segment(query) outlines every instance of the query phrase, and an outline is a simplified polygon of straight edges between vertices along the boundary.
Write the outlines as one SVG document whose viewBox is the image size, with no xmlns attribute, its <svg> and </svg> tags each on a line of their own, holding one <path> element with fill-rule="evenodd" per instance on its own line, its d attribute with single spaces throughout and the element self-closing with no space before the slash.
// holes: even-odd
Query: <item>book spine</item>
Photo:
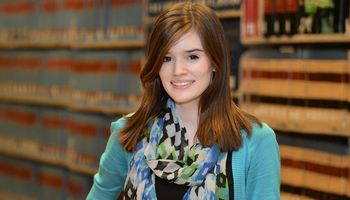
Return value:
<svg viewBox="0 0 350 200">
<path fill-rule="evenodd" d="M 286 35 L 290 36 L 296 34 L 297 34 L 297 28 L 299 24 L 300 20 L 297 15 L 298 9 L 298 0 L 285 0 L 285 9 L 286 7 L 284 18 L 284 31 Z"/>
<path fill-rule="evenodd" d="M 273 24 L 274 35 L 279 36 L 283 35 L 284 34 L 285 26 L 284 20 L 285 8 L 285 1 L 283 0 L 275 0 L 275 9 L 276 17 Z"/>
<path fill-rule="evenodd" d="M 258 37 L 259 35 L 259 20 L 258 22 L 259 16 L 259 5 L 257 0 L 245 0 L 243 6 L 242 26 L 242 33 L 243 37 L 249 38 L 254 37 Z"/>
<path fill-rule="evenodd" d="M 273 26 L 275 19 L 274 1 L 275 0 L 265 0 L 264 15 L 264 20 L 263 31 L 264 37 L 268 37 L 272 35 L 273 35 L 274 30 L 273 27 L 275 26 Z"/>
</svg>

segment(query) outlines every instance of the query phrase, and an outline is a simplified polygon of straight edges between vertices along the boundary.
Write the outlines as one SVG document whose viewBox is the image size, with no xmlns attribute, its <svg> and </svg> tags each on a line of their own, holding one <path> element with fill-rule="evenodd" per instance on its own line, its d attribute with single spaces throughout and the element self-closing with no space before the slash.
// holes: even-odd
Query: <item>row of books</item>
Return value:
<svg viewBox="0 0 350 200">
<path fill-rule="evenodd" d="M 75 103 L 79 104 L 98 105 L 120 107 L 138 107 L 142 93 L 139 79 L 139 75 L 141 68 L 141 64 L 144 54 L 144 50 L 82 51 L 67 50 L 35 51 L 6 50 L 0 52 L 0 93 L 16 95 L 24 98 L 30 96 L 40 97 L 48 99 L 73 101 Z"/>
<path fill-rule="evenodd" d="M 290 188 L 294 188 L 294 192 L 300 191 L 304 191 L 304 195 L 316 199 L 350 199 L 350 179 L 348 175 L 350 171 L 350 155 L 345 155 L 333 154 L 325 152 L 312 150 L 305 148 L 296 147 L 294 146 L 280 145 L 281 167 L 281 175 L 282 191 L 285 190 L 291 192 Z"/>
<path fill-rule="evenodd" d="M 2 199 L 42 200 L 46 199 L 59 200 L 84 200 L 86 197 L 92 185 L 92 177 L 69 171 L 63 168 L 37 163 L 31 161 L 18 159 L 11 157 L 0 155 L 0 194 Z"/>
<path fill-rule="evenodd" d="M 315 199 L 350 199 L 350 177 L 348 176 L 350 171 L 350 139 L 346 136 L 321 135 L 316 132 L 312 134 L 304 134 L 295 132 L 281 131 L 276 131 L 276 138 L 280 148 L 281 166 L 281 180 L 282 184 L 281 191 L 283 191 L 300 195 Z"/>
<path fill-rule="evenodd" d="M 286 192 L 282 191 L 280 194 L 281 200 L 315 200 L 317 199 L 310 198 L 302 195 L 290 193 L 291 192 Z"/>
<path fill-rule="evenodd" d="M 58 160 L 66 163 L 67 166 L 79 166 L 91 169 L 97 169 L 100 157 L 104 151 L 107 141 L 111 134 L 110 129 L 111 122 L 116 120 L 121 116 L 109 116 L 98 114 L 76 112 L 61 108 L 49 108 L 49 107 L 0 102 L 0 147 L 18 151 L 21 153 L 27 153 L 44 156 L 49 159 Z"/>
<path fill-rule="evenodd" d="M 266 0 L 262 1 L 254 0 L 246 0 L 244 5 L 242 21 L 243 31 L 244 37 L 265 37 L 286 35 L 291 36 L 295 34 L 326 33 L 342 33 L 346 32 L 346 24 L 349 24 L 348 20 L 349 16 L 349 0 L 315 0 L 311 1 L 305 0 Z"/>
<path fill-rule="evenodd" d="M 41 42 L 52 41 L 66 42 L 77 41 L 102 41 L 106 40 L 111 41 L 115 40 L 119 41 L 126 40 L 144 40 L 143 15 L 143 0 L 126 1 L 122 0 L 30 0 L 8 1 L 0 1 L 0 41 L 37 41 Z"/>
<path fill-rule="evenodd" d="M 207 6 L 217 11 L 232 10 L 240 10 L 241 2 L 241 0 L 190 0 L 185 0 L 181 1 L 175 0 L 149 0 L 147 6 L 147 12 L 149 17 L 157 16 L 163 12 L 166 9 L 171 6 L 180 2 L 184 2 L 199 3 Z"/>
<path fill-rule="evenodd" d="M 291 52 L 282 52 L 278 49 L 259 49 L 246 51 L 242 56 L 240 61 L 241 77 L 241 83 L 240 87 L 241 95 L 240 106 L 245 110 L 260 118 L 275 127 L 312 132 L 316 130 L 328 134 L 337 134 L 350 136 L 350 119 L 349 104 L 350 100 L 349 85 L 349 80 L 350 68 L 347 49 L 314 49 L 298 48 Z"/>
</svg>

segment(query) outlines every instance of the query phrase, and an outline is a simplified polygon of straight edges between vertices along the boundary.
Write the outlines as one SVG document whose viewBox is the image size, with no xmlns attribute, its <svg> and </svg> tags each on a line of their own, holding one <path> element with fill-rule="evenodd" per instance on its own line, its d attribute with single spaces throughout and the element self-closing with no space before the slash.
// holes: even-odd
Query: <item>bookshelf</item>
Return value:
<svg viewBox="0 0 350 200">
<path fill-rule="evenodd" d="M 140 83 L 135 81 L 138 77 L 145 54 L 146 41 L 144 35 L 144 1 L 127 1 L 73 0 L 52 1 L 32 0 L 21 0 L 16 2 L 6 1 L 0 2 L 0 161 L 0 194 L 9 198 L 28 199 L 48 199 L 54 196 L 58 199 L 85 199 L 92 185 L 92 177 L 98 170 L 99 159 L 104 150 L 110 134 L 110 124 L 122 116 L 135 111 L 137 102 L 142 94 Z M 22 168 L 11 170 L 17 163 L 23 164 Z M 6 187 L 9 183 L 17 185 L 15 187 Z"/>
<path fill-rule="evenodd" d="M 18 95 L 4 94 L 0 94 L 0 101 L 4 102 L 8 102 L 24 104 L 43 106 L 52 107 L 60 107 L 69 110 L 86 112 L 93 113 L 100 113 L 106 115 L 111 115 L 126 114 L 131 113 L 136 111 L 136 108 L 114 107 L 107 106 L 87 105 L 83 105 L 75 103 L 73 103 L 69 100 L 65 100 L 49 99 L 41 97 L 26 96 Z"/>
<path fill-rule="evenodd" d="M 336 43 L 341 44 L 346 43 L 350 43 L 350 35 L 349 35 L 342 33 L 335 33 L 333 34 L 298 34 L 291 36 L 282 36 L 278 37 L 276 36 L 272 36 L 268 38 L 259 37 L 257 38 L 242 38 L 242 44 L 248 46 L 253 46 L 274 45 L 278 45 L 299 44 L 325 44 Z"/>
<path fill-rule="evenodd" d="M 146 47 L 146 44 L 144 40 L 127 40 L 125 41 L 115 41 L 95 42 L 78 42 L 72 43 L 71 48 L 74 49 L 141 49 Z"/>
<path fill-rule="evenodd" d="M 9 102 L 19 103 L 26 104 L 38 105 L 54 107 L 60 107 L 65 108 L 69 107 L 70 101 L 66 100 L 55 100 L 42 98 L 40 97 L 16 95 L 10 94 L 0 94 L 0 101 Z"/>
<path fill-rule="evenodd" d="M 287 132 L 295 132 L 314 135 L 316 134 L 321 135 L 327 135 L 338 136 L 349 137 L 349 130 L 345 128 L 332 127 L 332 126 L 316 124 L 301 124 L 296 122 L 294 123 L 289 123 L 291 122 L 285 123 L 281 122 L 277 122 L 272 119 L 261 118 L 261 120 L 266 121 L 270 127 L 271 126 L 274 130 L 281 130 Z"/>
<path fill-rule="evenodd" d="M 0 49 L 74 49 L 78 50 L 81 49 L 138 49 L 145 48 L 146 45 L 144 40 L 127 40 L 123 41 L 107 41 L 85 42 L 45 42 L 23 41 L 0 41 Z"/>
<path fill-rule="evenodd" d="M 349 1 L 328 1 L 329 4 L 324 7 L 305 1 L 305 7 L 297 3 L 301 1 L 287 0 L 284 8 L 277 5 L 283 5 L 280 0 L 270 1 L 245 0 L 242 6 L 241 27 L 241 42 L 250 49 L 240 58 L 241 80 L 238 98 L 242 109 L 256 116 L 269 125 L 275 132 L 280 149 L 281 165 L 281 198 L 286 199 L 350 199 L 350 180 L 347 175 L 350 169 L 350 155 L 349 94 L 349 71 L 350 67 L 349 46 L 350 42 L 349 27 Z M 319 15 L 326 10 L 329 15 Z M 312 7 L 315 10 L 306 10 Z M 322 19 L 324 23 L 318 24 Z M 285 29 L 279 27 L 290 27 Z"/>
<path fill-rule="evenodd" d="M 9 146 L 3 143 L 0 147 L 0 154 L 9 156 L 28 160 L 46 164 L 53 165 L 58 167 L 62 167 L 67 169 L 70 171 L 81 173 L 86 175 L 93 176 L 98 170 L 98 168 L 83 166 L 81 166 L 77 165 L 66 159 L 60 158 L 56 158 L 52 156 L 48 155 L 44 155 L 36 152 L 34 152 L 19 148 L 14 148 Z"/>
</svg>

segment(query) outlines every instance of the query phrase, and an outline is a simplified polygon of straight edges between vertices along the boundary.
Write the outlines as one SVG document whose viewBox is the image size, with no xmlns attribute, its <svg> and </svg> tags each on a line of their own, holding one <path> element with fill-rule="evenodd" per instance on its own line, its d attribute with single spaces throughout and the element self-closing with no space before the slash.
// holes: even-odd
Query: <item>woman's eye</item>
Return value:
<svg viewBox="0 0 350 200">
<path fill-rule="evenodd" d="M 168 56 L 164 57 L 163 62 L 170 62 L 171 61 L 171 57 L 166 57 Z"/>
<path fill-rule="evenodd" d="M 190 60 L 192 60 L 200 58 L 196 55 L 192 55 L 190 56 L 189 57 Z"/>
</svg>

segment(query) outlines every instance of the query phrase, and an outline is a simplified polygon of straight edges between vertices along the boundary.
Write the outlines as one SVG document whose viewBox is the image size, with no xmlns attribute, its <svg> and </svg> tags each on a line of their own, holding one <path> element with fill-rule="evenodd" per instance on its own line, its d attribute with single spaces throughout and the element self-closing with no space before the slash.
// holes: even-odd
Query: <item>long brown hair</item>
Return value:
<svg viewBox="0 0 350 200">
<path fill-rule="evenodd" d="M 127 118 L 127 122 L 124 128 L 118 132 L 122 134 L 119 140 L 123 145 L 123 148 L 129 151 L 135 151 L 137 144 L 140 140 L 142 135 L 149 137 L 147 132 L 150 122 L 161 113 L 160 105 L 161 100 L 169 97 L 163 87 L 159 76 L 159 72 L 162 66 L 164 56 L 176 41 L 183 35 L 191 30 L 196 31 L 199 35 L 205 52 L 215 69 L 215 75 L 210 85 L 203 93 L 199 102 L 199 124 L 196 136 L 203 146 L 211 146 L 215 143 L 218 143 L 223 151 L 237 151 L 242 144 L 241 128 L 245 130 L 249 137 L 252 133 L 252 121 L 258 122 L 261 126 L 260 120 L 238 108 L 232 100 L 230 94 L 229 82 L 230 66 L 230 56 L 221 23 L 214 11 L 207 7 L 199 4 L 185 3 L 179 3 L 167 9 L 160 15 L 155 23 L 150 36 L 147 53 L 147 61 L 140 75 L 140 77 L 144 91 L 143 99 L 139 108 L 134 114 Z"/>
</svg>

